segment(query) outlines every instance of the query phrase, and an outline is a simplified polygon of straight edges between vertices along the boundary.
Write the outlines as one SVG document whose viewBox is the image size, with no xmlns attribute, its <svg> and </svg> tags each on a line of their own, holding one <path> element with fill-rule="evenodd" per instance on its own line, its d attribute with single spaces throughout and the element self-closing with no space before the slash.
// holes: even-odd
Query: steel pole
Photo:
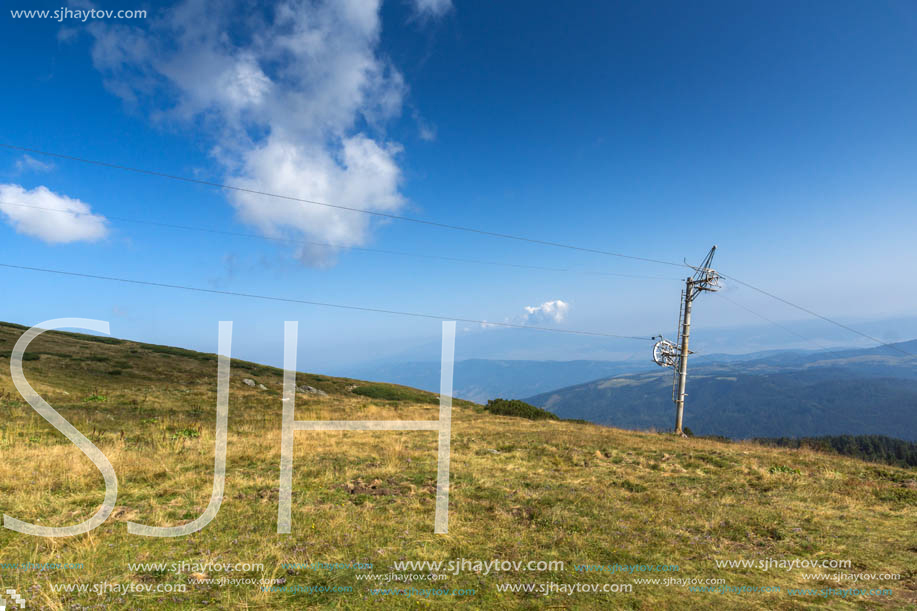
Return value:
<svg viewBox="0 0 917 611">
<path fill-rule="evenodd" d="M 683 313 L 680 348 L 678 388 L 676 402 L 676 416 L 675 431 L 676 435 L 684 435 L 683 430 L 683 416 L 687 369 L 687 363 L 689 351 L 689 342 L 691 318 L 691 310 L 693 298 L 693 279 L 689 277 L 686 281 L 685 299 Z"/>
</svg>

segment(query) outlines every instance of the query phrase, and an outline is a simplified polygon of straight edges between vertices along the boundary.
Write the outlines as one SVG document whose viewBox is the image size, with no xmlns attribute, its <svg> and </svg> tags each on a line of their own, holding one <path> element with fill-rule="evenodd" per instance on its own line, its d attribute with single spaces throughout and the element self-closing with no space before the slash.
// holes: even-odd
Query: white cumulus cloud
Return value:
<svg viewBox="0 0 917 611">
<path fill-rule="evenodd" d="M 561 300 L 547 301 L 537 306 L 525 306 L 525 321 L 535 321 L 539 322 L 552 321 L 558 323 L 562 322 L 565 318 L 570 309 L 570 304 Z"/>
<path fill-rule="evenodd" d="M 0 184 L 0 211 L 4 216 L 4 220 L 19 233 L 38 238 L 48 243 L 68 243 L 80 241 L 94 242 L 108 235 L 107 222 L 104 216 L 92 213 L 89 205 L 79 200 L 55 193 L 43 186 L 28 190 L 17 184 Z"/>
<path fill-rule="evenodd" d="M 350 207 L 392 213 L 406 203 L 399 190 L 402 178 L 398 157 L 401 147 L 381 135 L 385 121 L 400 114 L 406 89 L 402 75 L 378 51 L 380 32 L 379 0 L 282 1 L 266 7 L 227 0 L 215 3 L 202 0 L 184 0 L 147 26 L 129 26 L 96 22 L 88 28 L 94 39 L 92 54 L 94 65 L 104 76 L 106 87 L 127 102 L 148 109 L 151 117 L 193 127 L 211 143 L 213 156 L 222 166 L 226 181 L 235 186 Z M 371 219 L 363 214 L 235 191 L 228 197 L 241 219 L 268 235 L 328 242 L 345 247 L 365 244 L 371 233 Z M 305 263 L 322 265 L 333 259 L 334 249 L 302 247 L 296 252 Z"/>
</svg>

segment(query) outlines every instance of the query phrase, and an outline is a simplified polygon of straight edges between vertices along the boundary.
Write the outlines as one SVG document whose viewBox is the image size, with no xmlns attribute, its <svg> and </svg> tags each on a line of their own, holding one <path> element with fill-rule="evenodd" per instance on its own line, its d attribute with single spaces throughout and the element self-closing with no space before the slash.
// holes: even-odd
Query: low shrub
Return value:
<svg viewBox="0 0 917 611">
<path fill-rule="evenodd" d="M 404 401 L 418 403 L 422 403 L 439 404 L 439 399 L 437 395 L 414 389 L 392 385 L 382 384 L 367 384 L 358 386 L 351 391 L 355 394 L 376 399 L 391 401 Z"/>
<path fill-rule="evenodd" d="M 510 400 L 498 398 L 487 401 L 484 409 L 494 414 L 508 416 L 524 418 L 532 420 L 559 420 L 558 416 L 552 413 L 519 400 Z"/>
</svg>

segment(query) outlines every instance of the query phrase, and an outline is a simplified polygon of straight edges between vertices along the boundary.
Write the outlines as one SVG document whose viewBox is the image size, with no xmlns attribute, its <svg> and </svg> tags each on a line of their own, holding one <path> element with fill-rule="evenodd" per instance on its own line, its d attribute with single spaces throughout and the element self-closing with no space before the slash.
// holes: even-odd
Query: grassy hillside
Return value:
<svg viewBox="0 0 917 611">
<path fill-rule="evenodd" d="M 292 535 L 276 534 L 281 424 L 281 370 L 234 360 L 231 381 L 226 489 L 222 509 L 206 529 L 186 537 L 156 539 L 127 534 L 126 521 L 167 526 L 194 520 L 208 503 L 213 477 L 216 358 L 186 350 L 51 332 L 34 342 L 24 371 L 36 390 L 108 455 L 119 477 L 119 497 L 113 517 L 88 535 L 46 540 L 0 528 L 0 582 L 26 597 L 29 609 L 242 608 L 408 609 L 459 605 L 472 609 L 792 609 L 917 608 L 917 472 L 813 452 L 624 431 L 584 424 L 493 415 L 474 403 L 456 402 L 453 417 L 449 534 L 433 535 L 437 435 L 432 432 L 296 432 Z M 101 503 L 105 484 L 90 461 L 30 408 L 14 390 L 5 358 L 0 373 L 0 480 L 2 513 L 42 525 L 63 526 L 87 519 Z M 437 419 L 438 407 L 429 392 L 299 373 L 296 382 L 323 391 L 297 394 L 297 419 Z M 718 567 L 717 561 L 790 561 L 795 560 L 850 560 L 849 568 L 818 570 L 826 574 L 890 573 L 900 579 L 856 583 L 843 576 L 806 580 L 807 569 Z M 397 569 L 395 562 L 448 560 L 563 561 L 545 570 L 432 571 L 447 578 L 429 582 L 430 569 Z M 730 588 L 780 588 L 780 592 L 696 592 L 685 586 L 638 583 L 646 579 L 718 580 Z M 576 570 L 575 565 L 677 565 L 678 571 L 631 574 Z M 793 595 L 789 588 L 888 588 L 891 595 Z M 560 586 L 630 586 L 631 591 L 542 595 L 536 591 Z M 0 324 L 0 351 L 8 352 L 24 328 Z M 160 588 L 186 586 L 187 592 L 120 592 L 111 585 Z M 214 583 L 222 576 L 235 580 L 264 580 L 288 591 L 266 591 L 255 583 Z M 257 565 L 226 573 L 212 568 L 221 563 Z M 502 586 L 535 585 L 536 592 L 499 592 Z M 72 585 L 88 585 L 88 592 L 58 591 Z M 393 573 L 416 582 L 385 583 Z M 44 564 L 42 571 L 23 568 L 26 563 Z"/>
</svg>

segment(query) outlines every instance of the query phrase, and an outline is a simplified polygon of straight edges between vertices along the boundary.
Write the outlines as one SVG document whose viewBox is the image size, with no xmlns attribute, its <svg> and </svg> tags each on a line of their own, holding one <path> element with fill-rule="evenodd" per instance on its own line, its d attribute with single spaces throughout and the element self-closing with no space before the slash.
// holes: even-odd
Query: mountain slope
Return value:
<svg viewBox="0 0 917 611">
<path fill-rule="evenodd" d="M 701 363 L 690 368 L 684 421 L 696 434 L 738 437 L 816 436 L 850 434 L 877 434 L 917 441 L 917 358 L 904 356 L 889 347 L 875 349 L 812 353 L 779 354 L 740 362 Z M 566 418 L 578 418 L 625 428 L 670 430 L 674 417 L 671 397 L 672 371 L 659 369 L 655 372 L 619 375 L 534 396 L 526 400 Z M 899 345 L 906 352 L 917 353 L 917 341 Z"/>
<path fill-rule="evenodd" d="M 658 371 L 647 354 L 644 358 L 624 360 L 576 360 L 566 361 L 544 360 L 475 359 L 456 360 L 454 372 L 454 396 L 481 403 L 496 397 L 521 399 L 627 373 Z M 819 366 L 826 358 L 833 364 L 851 367 L 855 375 L 894 377 L 917 379 L 917 362 L 912 366 L 902 362 L 899 353 L 884 347 L 876 349 L 841 349 L 826 353 L 822 351 L 774 350 L 738 355 L 716 354 L 698 356 L 692 359 L 692 373 L 697 367 L 746 373 L 778 372 Z M 370 380 L 386 381 L 437 392 L 439 385 L 440 365 L 437 360 L 424 361 L 382 362 L 361 365 L 343 372 L 348 375 Z M 917 341 L 909 349 L 907 343 L 900 346 L 917 354 Z"/>
<path fill-rule="evenodd" d="M 26 596 L 27 609 L 368 608 L 401 609 L 460 605 L 474 609 L 804 609 L 827 604 L 819 594 L 790 594 L 789 588 L 859 587 L 847 578 L 806 580 L 807 569 L 771 570 L 717 566 L 717 561 L 850 559 L 854 565 L 837 573 L 890 573 L 898 576 L 886 597 L 839 595 L 826 602 L 832 609 L 913 608 L 917 595 L 913 525 L 917 516 L 917 471 L 876 465 L 826 454 L 623 431 L 592 425 L 494 416 L 473 403 L 457 402 L 453 413 L 448 535 L 433 535 L 437 439 L 432 431 L 295 432 L 291 534 L 277 534 L 282 375 L 278 369 L 234 361 L 230 381 L 228 448 L 225 489 L 219 513 L 207 527 L 186 537 L 150 538 L 127 533 L 126 522 L 166 526 L 186 523 L 200 515 L 212 496 L 216 367 L 214 356 L 174 348 L 72 334 L 46 333 L 33 343 L 23 370 L 35 389 L 106 454 L 119 477 L 118 501 L 110 518 L 90 534 L 48 540 L 0 528 L 1 584 Z M 5 458 L 0 465 L 2 513 L 46 526 L 72 525 L 93 515 L 104 496 L 104 482 L 91 462 L 21 400 L 5 367 L 0 370 L 0 440 Z M 325 392 L 297 393 L 296 419 L 435 420 L 439 414 L 434 395 L 413 389 L 298 373 L 297 382 Z M 401 562 L 461 561 L 536 562 L 531 569 L 398 568 Z M 781 588 L 769 593 L 692 591 L 688 586 L 644 583 L 642 579 L 718 580 L 731 588 Z M 664 575 L 583 569 L 615 566 L 678 566 Z M 9 351 L 24 328 L 0 324 L 0 351 Z M 11 567 L 19 563 L 55 563 L 41 571 Z M 140 589 L 180 587 L 186 591 L 159 592 Z M 564 563 L 538 568 L 538 561 Z M 581 588 L 569 595 L 559 586 Z M 609 583 L 621 591 L 600 591 Z"/>
</svg>

